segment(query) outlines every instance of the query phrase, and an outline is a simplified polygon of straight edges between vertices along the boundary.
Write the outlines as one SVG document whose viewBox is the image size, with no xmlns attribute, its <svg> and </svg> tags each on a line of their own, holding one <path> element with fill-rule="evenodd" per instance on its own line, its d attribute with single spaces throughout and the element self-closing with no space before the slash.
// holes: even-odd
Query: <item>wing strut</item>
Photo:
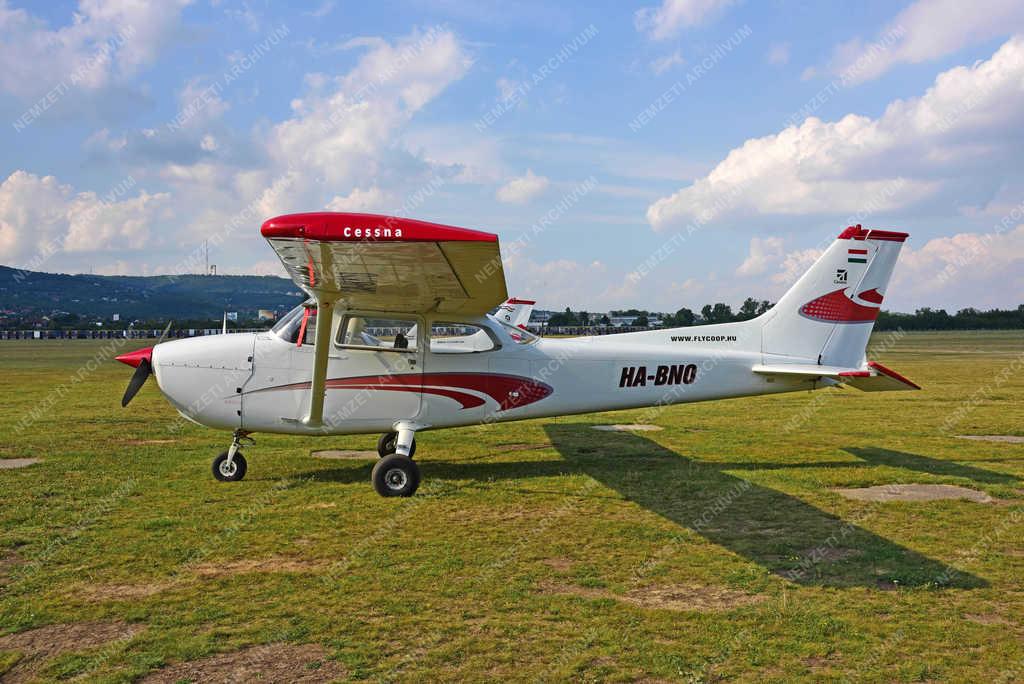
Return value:
<svg viewBox="0 0 1024 684">
<path fill-rule="evenodd" d="M 323 407 L 325 399 L 325 385 L 331 340 L 334 305 L 340 294 L 315 288 L 313 292 L 317 303 L 317 322 L 315 333 L 314 357 L 310 391 L 309 410 L 302 423 L 310 427 L 320 427 L 323 423 Z M 329 249 L 321 245 L 322 266 L 325 272 L 331 272 L 331 255 Z"/>
</svg>

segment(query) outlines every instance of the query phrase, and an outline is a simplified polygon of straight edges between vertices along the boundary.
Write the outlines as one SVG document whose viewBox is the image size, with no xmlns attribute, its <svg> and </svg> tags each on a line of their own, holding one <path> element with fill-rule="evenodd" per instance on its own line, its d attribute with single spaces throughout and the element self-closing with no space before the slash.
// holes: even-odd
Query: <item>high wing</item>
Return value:
<svg viewBox="0 0 1024 684">
<path fill-rule="evenodd" d="M 506 300 L 507 294 L 497 236 L 489 233 L 401 218 L 368 214 L 320 212 L 280 216 L 265 221 L 261 230 L 298 286 L 316 298 L 318 292 L 336 301 L 342 307 L 401 313 L 423 313 L 429 311 L 465 314 L 484 314 Z"/>
<path fill-rule="evenodd" d="M 313 366 L 308 407 L 303 424 L 321 427 L 333 312 L 336 308 L 407 313 L 485 314 L 508 298 L 497 236 L 493 234 L 397 217 L 354 213 L 321 212 L 286 215 L 266 220 L 260 231 L 275 250 L 294 282 L 318 302 Z"/>
</svg>

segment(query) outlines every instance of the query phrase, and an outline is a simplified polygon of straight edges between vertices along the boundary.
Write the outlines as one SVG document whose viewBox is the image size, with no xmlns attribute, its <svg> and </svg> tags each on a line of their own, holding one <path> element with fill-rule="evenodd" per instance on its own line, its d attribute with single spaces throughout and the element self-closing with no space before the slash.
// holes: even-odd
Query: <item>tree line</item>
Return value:
<svg viewBox="0 0 1024 684">
<path fill-rule="evenodd" d="M 636 309 L 614 310 L 602 315 L 591 314 L 586 311 L 573 311 L 567 307 L 564 312 L 553 314 L 547 325 L 579 327 L 611 325 L 610 316 L 631 316 L 636 317 L 633 327 L 647 327 L 651 321 L 661 319 L 663 327 L 679 327 L 750 320 L 770 310 L 774 303 L 747 297 L 735 312 L 729 304 L 723 303 L 705 304 L 699 312 L 684 307 L 673 313 L 663 313 Z M 919 308 L 913 314 L 881 311 L 876 322 L 875 330 L 970 330 L 993 329 L 1024 329 L 1024 303 L 1014 309 L 993 309 L 984 311 L 974 308 L 964 308 L 951 315 L 945 309 Z"/>
<path fill-rule="evenodd" d="M 993 330 L 1020 329 L 1024 328 L 1024 303 L 1014 309 L 993 309 L 984 311 L 974 308 L 962 309 L 951 315 L 943 309 L 922 308 L 916 310 L 914 314 L 881 311 L 875 325 L 877 330 Z"/>
<path fill-rule="evenodd" d="M 635 317 L 634 326 L 639 327 L 648 326 L 652 320 L 661 320 L 664 327 L 680 327 L 694 325 L 748 320 L 764 313 L 771 308 L 772 303 L 766 300 L 757 300 L 753 298 L 747 298 L 735 313 L 729 304 L 721 303 L 707 304 L 702 307 L 699 313 L 684 307 L 673 313 L 655 312 L 637 309 L 613 310 L 600 316 L 583 311 L 574 312 L 568 307 L 562 312 L 553 314 L 547 323 L 551 326 L 598 326 L 611 324 L 609 315 L 617 317 Z"/>
</svg>

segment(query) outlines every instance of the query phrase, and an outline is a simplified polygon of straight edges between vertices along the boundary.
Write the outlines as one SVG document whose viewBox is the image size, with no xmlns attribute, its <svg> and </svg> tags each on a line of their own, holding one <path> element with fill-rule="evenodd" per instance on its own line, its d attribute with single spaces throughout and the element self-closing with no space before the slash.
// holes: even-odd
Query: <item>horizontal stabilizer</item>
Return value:
<svg viewBox="0 0 1024 684">
<path fill-rule="evenodd" d="M 757 365 L 752 368 L 753 372 L 762 375 L 776 376 L 812 380 L 826 378 L 853 386 L 863 391 L 888 391 L 921 389 L 918 385 L 899 374 L 874 361 L 869 361 L 866 368 L 852 368 L 806 364 Z"/>
</svg>

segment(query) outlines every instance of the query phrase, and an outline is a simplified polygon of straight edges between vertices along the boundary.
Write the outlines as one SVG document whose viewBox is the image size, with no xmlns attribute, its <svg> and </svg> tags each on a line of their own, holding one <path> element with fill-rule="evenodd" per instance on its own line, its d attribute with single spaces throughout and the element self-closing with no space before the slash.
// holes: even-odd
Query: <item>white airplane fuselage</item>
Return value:
<svg viewBox="0 0 1024 684">
<path fill-rule="evenodd" d="M 920 390 L 920 386 L 866 356 L 867 344 L 906 234 L 849 226 L 767 312 L 747 321 L 592 337 L 538 338 L 514 323 L 533 302 L 507 299 L 498 316 L 476 314 L 478 305 L 507 297 L 506 287 L 487 274 L 501 269 L 494 236 L 411 222 L 402 228 L 402 243 L 374 242 L 352 246 L 337 240 L 350 220 L 370 225 L 382 218 L 371 215 L 314 215 L 286 216 L 266 222 L 263 229 L 293 279 L 312 296 L 265 333 L 220 335 L 164 343 L 116 357 L 135 369 L 121 402 L 125 407 L 152 373 L 166 397 L 183 416 L 200 424 L 233 432 L 231 447 L 212 461 L 213 476 L 222 481 L 243 480 L 248 466 L 240 448 L 249 434 L 258 432 L 309 435 L 380 433 L 371 481 L 381 496 L 413 496 L 422 475 L 415 461 L 416 433 L 423 430 L 771 394 L 846 384 L 864 391 Z M 388 256 L 402 262 L 402 268 L 388 270 L 380 260 Z M 355 259 L 377 249 L 377 261 Z"/>
<path fill-rule="evenodd" d="M 767 360 L 762 350 L 761 323 L 755 321 L 602 336 L 558 339 L 526 337 L 490 316 L 458 319 L 486 330 L 465 339 L 473 344 L 429 340 L 419 331 L 409 349 L 331 346 L 322 425 L 308 425 L 301 420 L 309 408 L 314 346 L 294 344 L 271 332 L 222 335 L 166 342 L 152 349 L 153 368 L 161 391 L 181 414 L 195 422 L 218 429 L 310 435 L 388 432 L 401 420 L 428 429 L 682 403 L 807 389 L 832 383 L 809 384 L 805 379 L 760 376 L 751 369 Z M 493 340 L 493 348 L 481 352 L 478 338 L 482 335 Z M 417 331 L 430 330 L 431 317 L 418 317 Z M 816 363 L 813 358 L 786 360 Z"/>
</svg>

